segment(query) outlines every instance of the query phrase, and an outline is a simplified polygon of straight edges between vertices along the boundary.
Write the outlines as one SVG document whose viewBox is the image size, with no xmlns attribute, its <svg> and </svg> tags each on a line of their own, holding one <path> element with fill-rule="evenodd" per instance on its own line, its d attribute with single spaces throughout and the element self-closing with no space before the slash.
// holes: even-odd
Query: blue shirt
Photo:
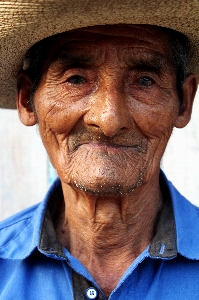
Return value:
<svg viewBox="0 0 199 300">
<path fill-rule="evenodd" d="M 87 299 L 85 295 L 87 287 L 94 287 L 98 290 L 100 299 L 106 299 L 98 286 L 84 266 L 63 247 L 57 240 L 53 225 L 53 213 L 60 200 L 61 194 L 60 181 L 57 179 L 48 192 L 43 202 L 17 214 L 0 223 L 0 300 L 7 300 L 53 300 L 57 299 L 61 300 L 83 299 Z M 112 292 L 109 299 L 116 300 L 134 299 L 139 300 L 194 300 L 199 299 L 199 209 L 186 200 L 162 174 L 163 179 L 161 185 L 165 186 L 167 195 L 171 200 L 167 201 L 167 207 L 163 209 L 156 234 L 150 245 L 134 260 L 120 280 L 117 286 Z M 73 285 L 75 290 L 77 289 L 82 296 L 74 296 Z"/>
</svg>

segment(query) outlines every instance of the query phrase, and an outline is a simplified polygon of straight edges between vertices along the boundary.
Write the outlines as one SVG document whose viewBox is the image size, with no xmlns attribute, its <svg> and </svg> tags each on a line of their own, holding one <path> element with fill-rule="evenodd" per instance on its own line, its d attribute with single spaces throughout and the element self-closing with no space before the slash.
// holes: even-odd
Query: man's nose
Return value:
<svg viewBox="0 0 199 300">
<path fill-rule="evenodd" d="M 84 122 L 88 125 L 92 126 L 97 127 L 108 137 L 112 137 L 118 133 L 122 129 L 127 129 L 130 123 L 130 114 L 129 110 L 127 106 L 125 93 L 123 92 L 121 87 L 114 85 L 107 84 L 105 88 L 105 86 L 100 87 L 92 96 L 89 109 L 84 116 Z"/>
</svg>

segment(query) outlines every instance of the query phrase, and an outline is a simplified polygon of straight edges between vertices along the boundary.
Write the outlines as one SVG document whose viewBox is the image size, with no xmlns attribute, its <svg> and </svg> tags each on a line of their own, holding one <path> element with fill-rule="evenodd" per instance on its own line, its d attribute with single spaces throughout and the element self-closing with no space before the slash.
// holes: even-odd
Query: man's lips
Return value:
<svg viewBox="0 0 199 300">
<path fill-rule="evenodd" d="M 142 135 L 141 132 L 137 131 L 132 132 L 128 131 L 122 130 L 121 129 L 119 133 L 112 137 L 105 136 L 99 129 L 87 130 L 81 123 L 74 128 L 71 132 L 69 136 L 68 143 L 68 148 L 70 153 L 77 151 L 81 147 L 85 145 L 85 147 L 92 147 L 99 150 L 106 149 L 118 151 L 124 150 L 126 151 L 131 149 L 133 151 L 145 152 L 147 149 L 148 142 L 147 138 Z"/>
<path fill-rule="evenodd" d="M 74 150 L 74 151 L 78 150 L 80 148 L 89 148 L 91 149 L 101 151 L 99 150 L 110 152 L 108 151 L 114 152 L 127 151 L 132 150 L 140 152 L 145 152 L 145 148 L 141 146 L 136 144 L 134 145 L 127 145 L 119 144 L 105 143 L 95 142 L 91 141 L 93 142 L 88 142 L 77 144 Z"/>
</svg>

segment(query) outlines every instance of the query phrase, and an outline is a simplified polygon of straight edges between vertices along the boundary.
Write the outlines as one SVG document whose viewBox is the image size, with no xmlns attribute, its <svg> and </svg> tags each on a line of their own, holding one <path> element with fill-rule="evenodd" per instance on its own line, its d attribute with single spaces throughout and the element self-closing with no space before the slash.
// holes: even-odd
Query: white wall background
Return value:
<svg viewBox="0 0 199 300">
<path fill-rule="evenodd" d="M 0 220 L 5 218 L 18 211 L 42 200 L 46 192 L 52 178 L 52 169 L 49 169 L 49 163 L 38 133 L 35 127 L 26 127 L 22 125 L 18 119 L 17 112 L 13 110 L 6 110 L 0 109 Z M 182 129 L 175 129 L 173 133 L 162 161 L 162 166 L 168 177 L 180 191 L 184 195 L 192 202 L 199 206 L 199 119 L 198 115 L 199 111 L 199 92 L 195 102 L 192 120 L 186 128 Z"/>
<path fill-rule="evenodd" d="M 195 100 L 192 114 L 192 118 L 190 122 L 185 128 L 181 129 L 175 128 L 167 146 L 165 153 L 162 160 L 162 167 L 165 172 L 167 176 L 174 184 L 182 194 L 186 197 L 193 203 L 199 206 L 199 92 L 198 90 Z"/>
<path fill-rule="evenodd" d="M 10 110 L 0 109 L 0 219 L 3 219 L 18 211 L 42 200 L 48 187 L 47 176 L 47 159 L 46 154 L 35 127 L 26 127 L 20 123 L 16 110 Z"/>
</svg>

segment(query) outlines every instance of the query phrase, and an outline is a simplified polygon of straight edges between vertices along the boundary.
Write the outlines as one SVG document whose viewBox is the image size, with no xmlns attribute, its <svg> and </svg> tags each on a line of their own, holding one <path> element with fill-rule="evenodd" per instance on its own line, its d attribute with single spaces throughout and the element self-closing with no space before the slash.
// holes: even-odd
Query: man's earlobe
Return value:
<svg viewBox="0 0 199 300">
<path fill-rule="evenodd" d="M 30 102 L 30 95 L 32 87 L 32 82 L 30 78 L 25 71 L 20 71 L 18 78 L 17 86 L 18 90 L 17 99 L 17 106 L 19 117 L 22 123 L 27 126 L 32 126 L 36 124 L 37 123 L 37 119 L 36 114 Z"/>
<path fill-rule="evenodd" d="M 181 107 L 179 113 L 178 117 L 175 123 L 175 127 L 180 128 L 182 128 L 186 126 L 189 122 L 191 118 L 193 104 L 194 100 L 198 85 L 196 76 L 195 75 L 191 73 L 192 74 L 188 74 L 183 85 L 183 102 Z"/>
</svg>

